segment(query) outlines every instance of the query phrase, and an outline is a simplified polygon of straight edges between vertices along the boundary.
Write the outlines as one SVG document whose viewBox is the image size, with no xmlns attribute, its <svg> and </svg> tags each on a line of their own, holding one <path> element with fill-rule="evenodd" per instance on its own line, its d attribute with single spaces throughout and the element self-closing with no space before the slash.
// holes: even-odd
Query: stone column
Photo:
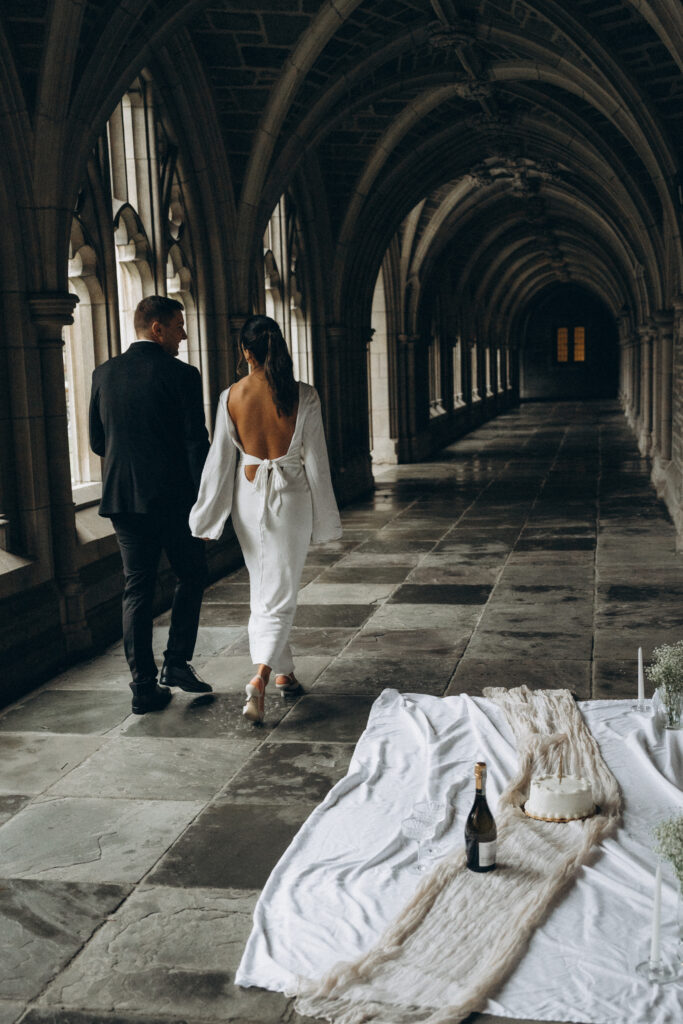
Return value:
<svg viewBox="0 0 683 1024">
<path fill-rule="evenodd" d="M 62 626 L 67 653 L 87 650 L 93 645 L 87 622 L 80 573 L 69 455 L 63 352 L 62 326 L 73 323 L 72 313 L 78 298 L 64 292 L 45 292 L 29 295 L 28 300 L 31 317 L 36 329 L 39 355 L 45 430 L 49 505 L 55 578 L 60 593 Z"/>
<path fill-rule="evenodd" d="M 638 329 L 641 357 L 641 412 L 638 441 L 641 455 L 650 456 L 652 448 L 652 392 L 653 388 L 652 371 L 652 345 L 651 328 L 645 324 Z"/>
<path fill-rule="evenodd" d="M 671 458 L 672 444 L 672 397 L 673 375 L 673 341 L 674 319 L 672 311 L 659 311 L 654 318 L 657 328 L 659 358 L 658 362 L 659 378 L 659 400 L 657 412 L 657 433 L 658 447 L 661 459 L 668 462 Z"/>
</svg>

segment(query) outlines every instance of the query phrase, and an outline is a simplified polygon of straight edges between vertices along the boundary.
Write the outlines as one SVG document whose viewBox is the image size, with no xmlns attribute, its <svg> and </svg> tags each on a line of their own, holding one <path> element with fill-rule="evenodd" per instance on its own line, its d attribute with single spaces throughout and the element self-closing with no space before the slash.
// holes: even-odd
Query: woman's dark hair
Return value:
<svg viewBox="0 0 683 1024">
<path fill-rule="evenodd" d="M 256 315 L 249 318 L 242 327 L 240 339 L 242 348 L 250 352 L 258 363 L 262 365 L 279 415 L 291 416 L 295 408 L 298 400 L 298 385 L 294 378 L 292 360 L 280 328 L 276 321 L 265 315 Z"/>
</svg>

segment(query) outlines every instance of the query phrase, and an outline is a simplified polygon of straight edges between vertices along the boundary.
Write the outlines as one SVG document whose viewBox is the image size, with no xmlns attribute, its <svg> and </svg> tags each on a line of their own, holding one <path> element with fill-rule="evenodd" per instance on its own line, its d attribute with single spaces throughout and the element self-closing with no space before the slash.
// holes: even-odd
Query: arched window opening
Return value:
<svg viewBox="0 0 683 1024">
<path fill-rule="evenodd" d="M 481 396 L 479 387 L 478 372 L 478 357 L 476 342 L 471 345 L 470 353 L 471 385 L 471 399 L 472 403 L 481 401 Z"/>
<path fill-rule="evenodd" d="M 384 271 L 380 268 L 373 295 L 371 319 L 372 336 L 368 344 L 368 393 L 371 455 L 373 465 L 388 464 L 397 464 L 396 441 L 391 435 L 391 397 L 389 346 L 389 321 Z"/>
<path fill-rule="evenodd" d="M 453 366 L 453 409 L 458 408 L 464 405 L 463 386 L 462 347 L 462 338 L 458 336 L 452 350 Z"/>
<path fill-rule="evenodd" d="M 307 314 L 307 278 L 303 248 L 303 239 L 294 203 L 289 195 L 283 195 L 274 210 L 264 234 L 264 276 L 266 313 L 279 323 L 293 360 L 295 378 L 314 384 L 314 373 L 310 323 Z"/>
<path fill-rule="evenodd" d="M 492 397 L 493 393 L 491 369 L 491 354 L 490 347 L 485 347 L 485 391 L 486 397 Z"/>
<path fill-rule="evenodd" d="M 91 451 L 89 443 L 88 416 L 91 376 L 97 362 L 96 351 L 106 349 L 107 327 L 105 299 L 97 273 L 97 263 L 94 248 L 87 243 L 79 222 L 75 218 L 72 230 L 69 265 L 69 290 L 79 298 L 73 314 L 73 324 L 63 328 L 64 348 L 64 363 L 70 467 L 75 498 L 84 502 L 99 495 L 100 459 Z"/>
<path fill-rule="evenodd" d="M 442 355 L 441 316 L 441 306 L 437 295 L 434 307 L 434 316 L 431 323 L 430 340 L 428 351 L 429 404 L 431 418 L 441 415 L 445 412 L 443 404 Z"/>
<path fill-rule="evenodd" d="M 166 289 L 168 297 L 179 301 L 184 307 L 184 318 L 187 340 L 181 343 L 178 354 L 178 358 L 201 369 L 201 355 L 199 339 L 199 327 L 197 311 L 194 299 L 191 273 L 189 268 L 185 265 L 182 251 L 178 245 L 170 247 L 167 264 L 167 274 Z"/>
<path fill-rule="evenodd" d="M 131 206 L 123 206 L 114 220 L 114 236 L 116 249 L 121 345 L 122 351 L 126 350 L 136 337 L 133 324 L 134 312 L 142 298 L 155 293 L 151 261 L 151 252 L 143 227 Z"/>
</svg>

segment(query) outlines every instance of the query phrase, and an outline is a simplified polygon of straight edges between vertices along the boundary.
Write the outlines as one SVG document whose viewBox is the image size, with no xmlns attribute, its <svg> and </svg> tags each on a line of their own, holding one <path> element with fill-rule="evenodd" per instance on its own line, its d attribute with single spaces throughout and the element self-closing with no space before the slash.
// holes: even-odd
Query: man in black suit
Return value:
<svg viewBox="0 0 683 1024">
<path fill-rule="evenodd" d="M 123 630 L 124 648 L 132 676 L 132 712 L 139 714 L 165 707 L 171 697 L 170 685 L 192 692 L 212 691 L 189 664 L 196 641 L 202 595 L 208 578 L 203 542 L 190 534 L 187 515 L 196 498 L 209 443 L 203 409 L 201 379 L 197 369 L 175 358 L 181 341 L 186 337 L 181 303 L 158 295 L 140 301 L 133 320 L 137 338 L 127 351 L 97 367 L 93 372 L 90 411 L 90 444 L 95 453 L 104 457 L 102 498 L 98 514 L 112 519 L 122 557 L 125 580 L 123 599 Z M 152 646 L 153 599 L 160 554 L 164 550 L 178 579 L 173 602 L 169 635 L 159 686 Z"/>
</svg>

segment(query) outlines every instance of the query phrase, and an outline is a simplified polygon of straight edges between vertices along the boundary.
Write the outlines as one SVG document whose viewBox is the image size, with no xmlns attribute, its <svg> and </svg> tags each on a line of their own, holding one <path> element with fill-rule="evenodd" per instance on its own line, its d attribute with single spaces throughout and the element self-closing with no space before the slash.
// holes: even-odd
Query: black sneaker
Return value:
<svg viewBox="0 0 683 1024">
<path fill-rule="evenodd" d="M 177 664 L 164 662 L 161 673 L 160 681 L 162 685 L 179 687 L 185 691 L 195 693 L 211 693 L 213 687 L 201 679 L 193 667 L 189 664 Z"/>
<path fill-rule="evenodd" d="M 158 685 L 156 681 L 133 684 L 129 684 L 133 694 L 132 705 L 132 713 L 141 715 L 151 711 L 160 710 L 167 706 L 172 697 L 172 691 L 167 687 Z"/>
</svg>

